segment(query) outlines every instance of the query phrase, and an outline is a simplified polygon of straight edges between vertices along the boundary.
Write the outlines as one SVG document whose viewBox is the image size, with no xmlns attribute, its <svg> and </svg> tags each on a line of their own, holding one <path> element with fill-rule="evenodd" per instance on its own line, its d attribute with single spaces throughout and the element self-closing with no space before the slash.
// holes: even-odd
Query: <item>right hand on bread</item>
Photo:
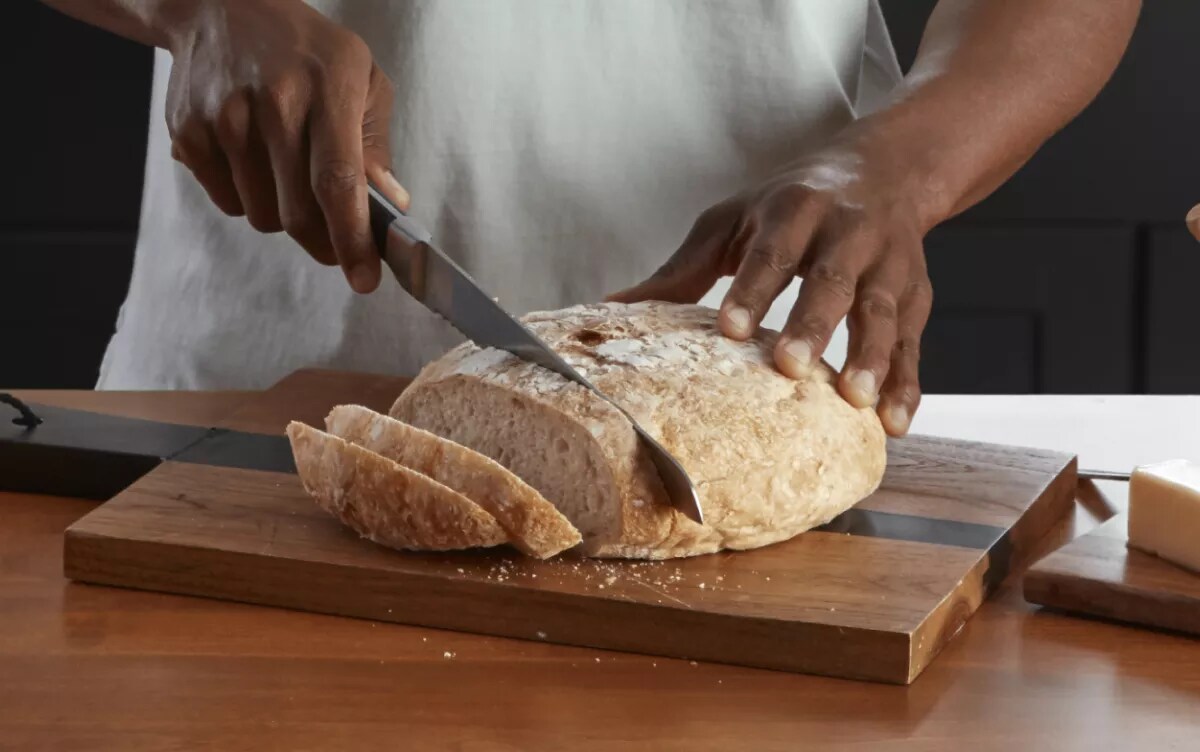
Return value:
<svg viewBox="0 0 1200 752">
<path fill-rule="evenodd" d="M 772 303 L 796 276 L 806 279 L 775 347 L 774 362 L 783 375 L 803 379 L 821 358 L 840 320 L 846 319 L 850 336 L 846 363 L 838 379 L 838 391 L 852 406 L 875 409 L 889 435 L 904 436 L 920 403 L 919 344 L 932 307 L 932 292 L 921 241 L 926 227 L 912 186 L 924 176 L 888 142 L 877 144 L 864 137 L 843 140 L 792 165 L 768 181 L 713 206 L 701 214 L 679 248 L 650 278 L 607 299 L 620 302 L 651 300 L 696 303 L 722 275 L 734 277 L 720 310 L 718 325 L 726 336 L 742 341 L 753 335 Z"/>
<path fill-rule="evenodd" d="M 320 263 L 341 266 L 354 291 L 372 292 L 380 281 L 380 258 L 370 235 L 366 186 L 368 177 L 402 209 L 407 209 L 409 196 L 390 171 L 389 127 L 393 100 L 392 83 L 376 64 L 364 40 L 297 0 L 191 0 L 169 37 L 173 61 L 167 97 L 167 120 L 174 158 L 189 168 L 217 206 L 229 216 L 245 216 L 254 229 L 269 233 L 285 231 Z"/>
</svg>

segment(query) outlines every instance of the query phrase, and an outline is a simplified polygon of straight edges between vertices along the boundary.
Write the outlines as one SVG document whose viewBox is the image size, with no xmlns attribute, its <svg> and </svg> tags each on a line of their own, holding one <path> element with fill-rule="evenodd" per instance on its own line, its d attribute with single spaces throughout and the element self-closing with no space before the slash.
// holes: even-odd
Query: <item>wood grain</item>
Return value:
<svg viewBox="0 0 1200 752">
<path fill-rule="evenodd" d="M 481 636 L 205 599 L 70 583 L 61 576 L 63 530 L 96 505 L 76 500 L 0 493 L 0 750 L 71 750 L 137 752 L 202 749 L 315 751 L 336 749 L 573 750 L 795 750 L 891 749 L 914 752 L 1050 749 L 1065 751 L 1187 749 L 1194 745 L 1200 692 L 1200 640 L 1041 611 L 1023 602 L 1016 577 L 990 598 L 917 683 L 900 687 Z M 139 407 L 141 418 L 198 423 L 189 394 Z M 87 393 L 83 407 L 103 409 L 108 393 Z M 1048 537 L 1070 536 L 1069 519 L 1063 519 Z"/>
<path fill-rule="evenodd" d="M 507 549 L 449 555 L 401 554 L 361 540 L 316 507 L 295 475 L 167 462 L 66 531 L 64 572 L 73 579 L 527 639 L 895 683 L 911 683 L 959 630 L 991 589 L 1010 569 L 1024 566 L 1029 547 L 1070 504 L 1075 462 L 1068 455 L 917 437 L 890 444 L 890 463 L 882 488 L 862 507 L 901 532 L 815 532 L 763 549 L 654 564 L 573 560 L 531 561 Z M 291 415 L 318 423 L 333 403 L 362 400 L 386 408 L 404 386 L 403 380 L 316 372 L 298 373 L 223 421 L 232 428 L 281 430 Z"/>
<path fill-rule="evenodd" d="M 1025 579 L 1024 596 L 1030 602 L 1063 610 L 1135 624 L 1200 634 L 1200 576 L 1150 554 L 1127 547 L 1127 515 L 1122 514 L 1051 554 L 1031 568 Z"/>
</svg>

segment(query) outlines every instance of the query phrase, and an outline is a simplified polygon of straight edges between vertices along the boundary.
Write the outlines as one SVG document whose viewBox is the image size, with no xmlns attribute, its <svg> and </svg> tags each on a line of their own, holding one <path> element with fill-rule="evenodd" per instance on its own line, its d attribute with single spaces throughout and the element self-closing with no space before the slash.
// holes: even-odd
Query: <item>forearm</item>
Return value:
<svg viewBox="0 0 1200 752">
<path fill-rule="evenodd" d="M 1140 10 L 1140 0 L 941 0 L 929 21 L 914 65 L 886 107 L 852 125 L 844 136 L 860 147 L 865 140 L 874 158 L 906 160 L 921 224 L 926 229 L 960 212 L 987 196 L 1023 165 L 1048 138 L 1074 118 L 1093 99 L 1111 75 L 1126 49 Z"/>
<path fill-rule="evenodd" d="M 198 5 L 204 0 L 40 0 L 46 5 L 76 19 L 134 41 L 151 46 L 169 48 L 174 37 L 179 31 L 194 15 Z"/>
</svg>

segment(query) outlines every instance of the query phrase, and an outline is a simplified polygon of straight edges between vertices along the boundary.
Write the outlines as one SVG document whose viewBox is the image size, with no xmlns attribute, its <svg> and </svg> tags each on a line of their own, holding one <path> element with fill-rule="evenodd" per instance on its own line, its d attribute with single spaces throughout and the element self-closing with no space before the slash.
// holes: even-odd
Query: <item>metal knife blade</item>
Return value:
<svg viewBox="0 0 1200 752">
<path fill-rule="evenodd" d="M 481 289 L 469 275 L 433 244 L 431 234 L 393 205 L 374 186 L 368 185 L 373 236 L 386 264 L 404 289 L 418 301 L 445 319 L 460 332 L 478 345 L 505 350 L 524 360 L 549 369 L 585 387 L 617 408 L 628 418 L 645 445 L 673 506 L 692 520 L 703 524 L 703 515 L 696 490 L 683 467 L 619 405 L 606 396 Z"/>
</svg>

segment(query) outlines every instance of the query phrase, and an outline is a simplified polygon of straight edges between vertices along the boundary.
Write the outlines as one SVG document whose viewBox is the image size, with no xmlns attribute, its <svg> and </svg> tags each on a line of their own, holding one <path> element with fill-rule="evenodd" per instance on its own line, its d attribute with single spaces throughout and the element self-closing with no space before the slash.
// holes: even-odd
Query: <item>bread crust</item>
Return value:
<svg viewBox="0 0 1200 752">
<path fill-rule="evenodd" d="M 425 476 L 361 447 L 301 423 L 292 421 L 287 430 L 299 476 L 306 490 L 324 510 L 364 537 L 392 548 L 412 550 L 450 550 L 495 546 L 507 542 L 508 536 L 493 517 L 473 501 Z"/>
<path fill-rule="evenodd" d="M 490 458 L 461 445 L 358 405 L 335 406 L 326 419 L 326 430 L 331 434 L 373 452 L 434 480 L 473 501 L 494 517 L 510 538 L 513 545 L 526 554 L 543 559 L 551 557 L 580 543 L 582 539 L 577 529 L 551 504 L 529 485 Z"/>
</svg>

